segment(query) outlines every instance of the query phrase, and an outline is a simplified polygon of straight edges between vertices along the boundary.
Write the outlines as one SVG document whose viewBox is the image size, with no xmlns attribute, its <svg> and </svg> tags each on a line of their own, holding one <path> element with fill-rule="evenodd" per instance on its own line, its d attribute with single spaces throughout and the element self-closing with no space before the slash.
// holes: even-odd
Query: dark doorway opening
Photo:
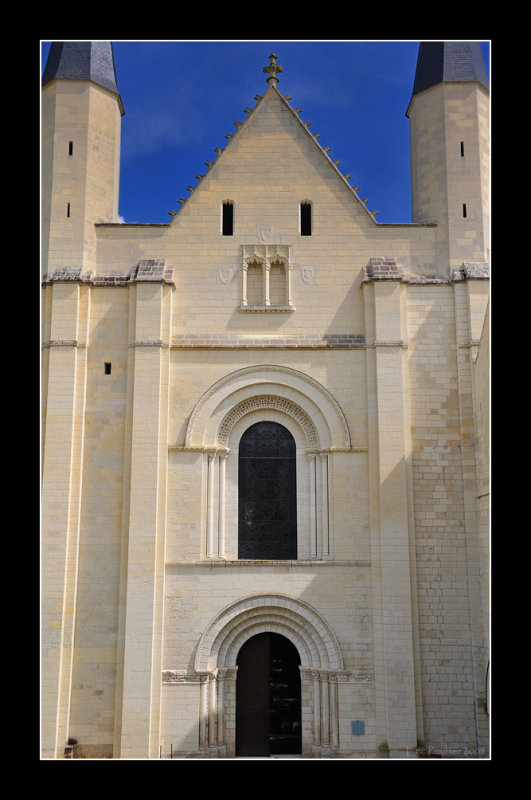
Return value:
<svg viewBox="0 0 531 800">
<path fill-rule="evenodd" d="M 275 633 L 261 633 L 251 638 L 242 646 L 237 659 L 238 670 L 236 698 L 236 756 L 267 756 L 280 754 L 293 755 L 300 754 L 302 745 L 301 728 L 301 708 L 300 659 L 297 649 L 287 638 Z"/>
</svg>

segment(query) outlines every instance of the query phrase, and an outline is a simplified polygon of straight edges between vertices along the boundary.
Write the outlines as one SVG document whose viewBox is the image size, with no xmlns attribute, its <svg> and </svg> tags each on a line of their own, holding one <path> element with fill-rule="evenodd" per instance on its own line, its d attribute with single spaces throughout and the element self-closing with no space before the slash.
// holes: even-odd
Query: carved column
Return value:
<svg viewBox="0 0 531 800">
<path fill-rule="evenodd" d="M 314 745 L 319 746 L 321 742 L 321 713 L 320 690 L 320 681 L 317 673 L 313 673 L 313 706 L 314 710 L 313 721 L 313 737 Z"/>
<path fill-rule="evenodd" d="M 209 678 L 208 687 L 208 742 L 209 746 L 216 746 L 216 733 L 217 711 L 217 680 L 215 675 L 211 675 Z"/>
<path fill-rule="evenodd" d="M 309 509 L 310 531 L 310 558 L 317 558 L 317 530 L 316 507 L 316 455 L 313 453 L 308 454 L 309 462 Z"/>
<path fill-rule="evenodd" d="M 329 557 L 329 536 L 328 513 L 328 454 L 320 454 L 321 470 L 321 557 Z"/>
<path fill-rule="evenodd" d="M 200 680 L 201 680 L 200 687 L 200 708 L 199 731 L 199 747 L 203 748 L 207 746 L 208 718 L 208 674 L 202 674 Z"/>
<path fill-rule="evenodd" d="M 330 717 L 329 721 L 330 737 L 330 746 L 335 749 L 339 749 L 339 719 L 338 696 L 338 682 L 332 679 L 329 683 L 329 709 Z"/>
<path fill-rule="evenodd" d="M 247 293 L 247 288 L 248 266 L 245 262 L 242 265 L 242 306 L 248 306 Z"/>
<path fill-rule="evenodd" d="M 218 746 L 221 746 L 225 744 L 225 682 L 226 674 L 228 670 L 225 668 L 218 670 L 217 677 L 217 742 Z"/>
<path fill-rule="evenodd" d="M 227 454 L 222 452 L 219 457 L 219 503 L 218 526 L 218 554 L 220 558 L 225 558 L 225 496 L 226 474 L 226 464 Z"/>
<path fill-rule="evenodd" d="M 270 289 L 269 285 L 270 271 L 270 264 L 266 262 L 263 265 L 264 287 L 264 306 L 271 306 L 270 297 Z"/>
<path fill-rule="evenodd" d="M 291 285 L 291 275 L 292 269 L 290 265 L 285 265 L 286 279 L 286 302 L 288 306 L 292 306 Z"/>
<path fill-rule="evenodd" d="M 207 557 L 213 558 L 215 554 L 214 539 L 214 481 L 215 459 L 215 454 L 209 452 L 208 457 L 207 488 Z"/>
<path fill-rule="evenodd" d="M 329 690 L 328 681 L 324 675 L 320 675 L 321 704 L 321 745 L 327 747 L 329 746 L 330 736 L 329 713 Z"/>
</svg>

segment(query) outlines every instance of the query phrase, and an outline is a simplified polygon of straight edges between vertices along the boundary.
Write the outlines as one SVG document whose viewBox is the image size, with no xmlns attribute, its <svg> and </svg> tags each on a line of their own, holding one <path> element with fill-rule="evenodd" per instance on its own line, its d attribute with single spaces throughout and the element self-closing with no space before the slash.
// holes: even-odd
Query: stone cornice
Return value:
<svg viewBox="0 0 531 800">
<path fill-rule="evenodd" d="M 369 670 L 339 670 L 311 669 L 300 667 L 301 678 L 325 681 L 329 683 L 374 683 L 374 672 Z"/>
<path fill-rule="evenodd" d="M 232 567 L 245 568 L 252 567 L 253 570 L 257 569 L 262 566 L 269 567 L 273 566 L 306 567 L 343 567 L 347 566 L 364 567 L 371 567 L 372 563 L 371 560 L 363 559 L 313 559 L 309 558 L 296 560 L 284 559 L 269 560 L 229 559 L 209 558 L 198 560 L 188 560 L 170 561 L 166 562 L 166 567 L 172 568 L 193 567 L 199 567 L 228 568 Z"/>
<path fill-rule="evenodd" d="M 242 305 L 237 308 L 237 312 L 246 313 L 290 313 L 296 311 L 296 308 L 294 306 L 282 305 L 277 306 L 273 305 L 268 306 L 264 305 L 256 306 L 244 306 Z"/>
<path fill-rule="evenodd" d="M 141 260 L 127 272 L 104 275 L 96 275 L 90 270 L 83 272 L 82 267 L 66 267 L 58 268 L 51 273 L 43 276 L 42 285 L 69 282 L 78 282 L 82 284 L 101 287 L 115 287 L 147 282 L 152 283 L 163 283 L 173 285 L 173 269 L 166 267 L 166 260 L 162 258 L 154 258 Z"/>
<path fill-rule="evenodd" d="M 230 452 L 230 448 L 224 446 L 214 447 L 181 444 L 179 445 L 168 445 L 168 453 L 179 453 L 183 452 L 190 453 L 200 453 L 227 454 Z M 352 446 L 350 447 L 311 448 L 305 451 L 307 454 L 322 455 L 332 455 L 336 453 L 342 454 L 363 453 L 369 453 L 368 447 L 362 446 Z"/>
<path fill-rule="evenodd" d="M 453 271 L 453 282 L 459 282 L 465 280 L 486 280 L 490 279 L 490 262 L 464 262 L 461 268 Z"/>
<path fill-rule="evenodd" d="M 221 334 L 189 334 L 172 337 L 171 349 L 273 349 L 277 348 L 284 349 L 362 349 L 365 345 L 365 337 L 360 334 L 307 334 L 277 335 L 273 334 L 255 335 Z"/>
<path fill-rule="evenodd" d="M 371 257 L 368 264 L 363 268 L 362 286 L 379 281 L 387 281 L 394 280 L 409 285 L 449 285 L 467 280 L 488 280 L 490 276 L 490 262 L 463 262 L 461 268 L 453 270 L 451 277 L 437 274 L 406 273 L 401 265 L 397 263 L 396 259 L 388 257 Z"/>
<path fill-rule="evenodd" d="M 86 344 L 78 341 L 79 340 L 50 340 L 42 343 L 42 348 L 61 347 L 67 347 L 86 348 Z"/>
<path fill-rule="evenodd" d="M 210 671 L 200 671 L 174 670 L 170 669 L 162 670 L 162 683 L 178 685 L 189 684 L 199 684 L 206 683 L 215 678 L 223 680 L 228 679 L 235 679 L 237 674 L 237 667 L 224 667 L 214 669 Z M 302 680 L 316 680 L 331 683 L 374 683 L 374 672 L 370 670 L 333 670 L 299 667 Z"/>
<path fill-rule="evenodd" d="M 402 340 L 375 340 L 375 341 L 367 343 L 366 347 L 369 349 L 384 347 L 385 348 L 396 348 L 407 349 L 409 345 Z"/>
<path fill-rule="evenodd" d="M 155 348 L 170 349 L 170 344 L 166 343 L 161 340 L 135 340 L 129 343 L 128 347 L 134 348 L 139 347 L 150 347 Z"/>
</svg>

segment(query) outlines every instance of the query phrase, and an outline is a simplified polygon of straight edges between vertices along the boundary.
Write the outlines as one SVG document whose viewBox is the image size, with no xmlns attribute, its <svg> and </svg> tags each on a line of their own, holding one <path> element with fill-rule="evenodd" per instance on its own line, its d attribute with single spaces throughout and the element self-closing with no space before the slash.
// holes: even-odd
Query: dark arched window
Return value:
<svg viewBox="0 0 531 800">
<path fill-rule="evenodd" d="M 239 471 L 238 558 L 243 559 L 295 559 L 297 555 L 296 472 L 296 446 L 292 435 L 285 427 L 273 422 L 259 422 L 248 429 L 241 438 L 239 449 Z"/>
</svg>

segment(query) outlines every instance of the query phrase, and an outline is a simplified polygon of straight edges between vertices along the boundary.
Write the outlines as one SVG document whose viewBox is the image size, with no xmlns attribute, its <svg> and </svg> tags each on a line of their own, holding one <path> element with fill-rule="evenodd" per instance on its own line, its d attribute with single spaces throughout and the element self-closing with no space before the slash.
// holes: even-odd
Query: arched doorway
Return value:
<svg viewBox="0 0 531 800">
<path fill-rule="evenodd" d="M 293 644 L 297 655 L 293 660 L 300 675 L 301 701 L 306 713 L 300 719 L 302 723 L 301 755 L 312 753 L 313 748 L 339 747 L 339 680 L 345 677 L 342 655 L 338 640 L 325 618 L 308 603 L 281 593 L 247 595 L 241 598 L 220 611 L 207 627 L 198 643 L 193 667 L 200 680 L 199 749 L 216 747 L 229 758 L 236 755 L 236 728 L 241 729 L 238 717 L 238 681 L 246 670 L 242 662 L 242 648 L 250 639 L 261 632 L 276 633 Z M 239 703 L 240 713 L 244 706 Z"/>
<path fill-rule="evenodd" d="M 238 671 L 236 689 L 236 756 L 268 756 L 280 754 L 301 754 L 301 703 L 300 658 L 297 649 L 286 637 L 275 633 L 264 632 L 256 635 L 247 640 L 240 650 L 237 659 Z"/>
</svg>

